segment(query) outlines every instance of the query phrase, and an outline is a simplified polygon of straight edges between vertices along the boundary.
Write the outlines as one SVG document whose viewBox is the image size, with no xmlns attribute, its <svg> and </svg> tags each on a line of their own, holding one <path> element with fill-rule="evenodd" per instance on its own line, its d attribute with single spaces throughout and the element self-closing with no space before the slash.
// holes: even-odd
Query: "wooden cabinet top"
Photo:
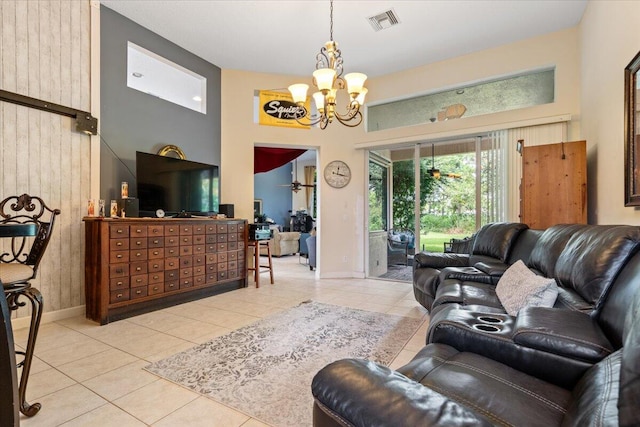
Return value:
<svg viewBox="0 0 640 427">
<path fill-rule="evenodd" d="M 180 218 L 122 218 L 100 217 L 83 217 L 83 221 L 118 222 L 163 222 L 163 223 L 175 221 L 195 221 L 215 221 L 227 223 L 235 223 L 244 222 L 248 220 L 237 218 L 216 218 L 202 217 Z"/>
</svg>

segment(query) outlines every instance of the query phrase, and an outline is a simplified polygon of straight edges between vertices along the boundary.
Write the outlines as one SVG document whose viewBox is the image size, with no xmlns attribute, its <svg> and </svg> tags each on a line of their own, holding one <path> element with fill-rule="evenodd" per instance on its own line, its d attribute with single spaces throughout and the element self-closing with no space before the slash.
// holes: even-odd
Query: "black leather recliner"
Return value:
<svg viewBox="0 0 640 427">
<path fill-rule="evenodd" d="M 624 329 L 624 346 L 589 368 L 573 388 L 569 390 L 514 369 L 488 358 L 469 352 L 462 352 L 444 344 L 429 344 L 420 351 L 411 362 L 396 371 L 369 361 L 354 359 L 344 359 L 326 366 L 313 378 L 312 389 L 314 400 L 313 424 L 317 427 L 334 426 L 488 426 L 492 425 L 515 426 L 634 426 L 640 425 L 640 304 L 640 293 L 636 292 L 635 298 L 628 307 Z"/>
</svg>

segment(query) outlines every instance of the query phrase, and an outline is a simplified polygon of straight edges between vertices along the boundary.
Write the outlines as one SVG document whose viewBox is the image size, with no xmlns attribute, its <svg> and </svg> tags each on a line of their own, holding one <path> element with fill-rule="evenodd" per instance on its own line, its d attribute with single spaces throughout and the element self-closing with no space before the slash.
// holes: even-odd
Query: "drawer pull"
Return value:
<svg viewBox="0 0 640 427">
<path fill-rule="evenodd" d="M 141 241 L 136 241 L 136 245 L 139 245 L 137 246 L 141 245 Z"/>
<path fill-rule="evenodd" d="M 136 252 L 136 257 L 140 257 L 142 255 L 139 251 L 137 254 Z"/>
<path fill-rule="evenodd" d="M 117 286 L 122 286 L 123 284 L 123 282 L 119 281 L 118 283 L 117 281 Z"/>
<path fill-rule="evenodd" d="M 116 232 L 116 233 L 121 234 L 123 233 L 123 230 L 122 229 L 118 229 Z"/>
<path fill-rule="evenodd" d="M 157 229 L 153 229 L 153 233 L 157 233 L 160 231 Z"/>
<path fill-rule="evenodd" d="M 139 295 L 143 292 L 141 290 L 137 290 L 136 293 L 138 295 Z"/>
<path fill-rule="evenodd" d="M 153 267 L 154 268 L 159 268 L 159 265 L 158 264 L 154 264 Z"/>
<path fill-rule="evenodd" d="M 159 289 L 156 285 L 153 289 L 154 291 L 158 291 Z"/>
<path fill-rule="evenodd" d="M 120 254 L 118 254 L 117 253 L 116 258 L 121 258 L 124 256 Z"/>
<path fill-rule="evenodd" d="M 116 273 L 121 274 L 123 273 L 123 269 L 121 268 L 117 268 L 116 271 Z"/>
<path fill-rule="evenodd" d="M 118 293 L 116 296 L 116 298 L 122 298 L 123 296 L 123 294 L 122 293 Z"/>
<path fill-rule="evenodd" d="M 140 233 L 143 231 L 140 229 L 136 229 L 136 233 Z"/>
<path fill-rule="evenodd" d="M 141 267 L 137 267 L 136 270 L 137 271 L 141 271 Z"/>
<path fill-rule="evenodd" d="M 154 255 L 158 255 L 160 253 L 158 251 L 154 251 L 153 253 Z"/>
<path fill-rule="evenodd" d="M 118 242 L 117 241 L 116 246 L 121 246 L 124 244 L 122 242 Z"/>
<path fill-rule="evenodd" d="M 137 284 L 138 283 L 142 282 L 142 279 L 138 278 L 139 279 L 136 279 Z"/>
</svg>

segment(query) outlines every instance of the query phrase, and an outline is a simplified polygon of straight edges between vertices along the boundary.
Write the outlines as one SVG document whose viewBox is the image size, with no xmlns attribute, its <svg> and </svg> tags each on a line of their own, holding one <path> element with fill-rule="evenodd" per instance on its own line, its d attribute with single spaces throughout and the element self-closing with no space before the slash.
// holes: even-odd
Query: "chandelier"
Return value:
<svg viewBox="0 0 640 427">
<path fill-rule="evenodd" d="M 330 0 L 330 40 L 320 49 L 320 53 L 316 57 L 316 69 L 313 73 L 313 84 L 319 90 L 312 95 L 317 109 L 317 114 L 310 113 L 305 106 L 309 84 L 295 84 L 288 87 L 294 101 L 304 114 L 302 117 L 295 119 L 301 124 L 311 126 L 318 124 L 320 128 L 324 129 L 335 119 L 342 124 L 349 127 L 356 127 L 361 123 L 363 118 L 361 110 L 367 90 L 363 85 L 367 77 L 364 73 L 350 73 L 342 77 L 343 69 L 343 60 L 338 45 L 333 39 L 333 0 Z M 338 90 L 346 89 L 349 95 L 349 102 L 344 113 L 340 114 L 337 110 L 336 97 Z"/>
</svg>

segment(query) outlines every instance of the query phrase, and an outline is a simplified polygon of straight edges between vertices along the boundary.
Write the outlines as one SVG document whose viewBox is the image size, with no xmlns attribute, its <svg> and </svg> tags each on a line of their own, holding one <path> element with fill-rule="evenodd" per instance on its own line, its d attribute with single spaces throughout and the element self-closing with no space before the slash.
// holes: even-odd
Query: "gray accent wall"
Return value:
<svg viewBox="0 0 640 427">
<path fill-rule="evenodd" d="M 292 192 L 290 186 L 283 186 L 291 183 L 292 179 L 292 163 L 289 162 L 281 167 L 268 172 L 260 173 L 254 175 L 254 193 L 255 199 L 262 199 L 263 213 L 280 225 L 284 227 L 289 227 L 292 203 Z"/>
<path fill-rule="evenodd" d="M 108 201 L 120 197 L 120 184 L 123 180 L 129 183 L 129 196 L 137 197 L 135 181 L 135 151 L 155 153 L 162 147 L 169 144 L 178 146 L 185 152 L 187 159 L 220 166 L 221 153 L 221 69 L 189 52 L 108 8 L 101 5 L 101 132 L 100 197 Z M 127 45 L 129 41 L 207 78 L 207 113 L 203 114 L 127 87 Z"/>
</svg>

